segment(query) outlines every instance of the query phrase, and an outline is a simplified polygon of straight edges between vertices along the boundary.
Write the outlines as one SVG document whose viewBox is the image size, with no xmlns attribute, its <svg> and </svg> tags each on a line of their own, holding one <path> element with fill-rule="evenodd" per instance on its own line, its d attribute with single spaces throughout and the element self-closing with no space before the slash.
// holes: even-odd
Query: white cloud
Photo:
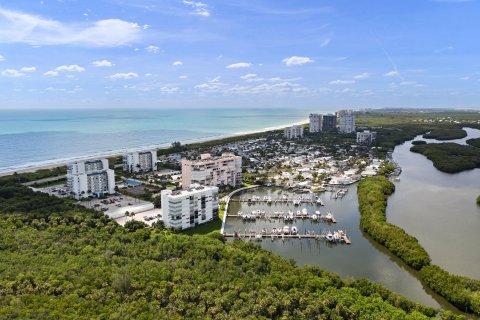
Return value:
<svg viewBox="0 0 480 320">
<path fill-rule="evenodd" d="M 75 64 L 76 65 L 63 65 L 58 67 L 53 70 L 56 71 L 63 72 L 61 71 L 70 72 L 84 72 L 85 70 L 86 69 L 80 66 Z"/>
<path fill-rule="evenodd" d="M 466 77 L 460 77 L 459 80 L 465 80 L 463 81 L 468 80 L 472 79 L 468 76 L 464 76 Z"/>
<path fill-rule="evenodd" d="M 34 66 L 30 67 L 22 67 L 20 70 L 20 72 L 27 73 L 31 73 L 36 71 L 36 67 Z"/>
<path fill-rule="evenodd" d="M 6 60 L 4 56 L 0 55 L 0 62 L 3 61 L 5 61 Z"/>
<path fill-rule="evenodd" d="M 183 65 L 183 62 L 181 61 L 176 61 L 171 64 L 174 66 L 179 66 Z"/>
<path fill-rule="evenodd" d="M 447 46 L 445 47 L 444 47 L 437 49 L 434 50 L 434 53 L 438 54 L 446 52 L 451 51 L 455 48 L 451 46 Z"/>
<path fill-rule="evenodd" d="M 359 80 L 365 79 L 370 77 L 370 73 L 366 72 L 364 72 L 362 73 L 355 76 L 354 75 L 354 79 Z"/>
<path fill-rule="evenodd" d="M 329 82 L 331 83 L 329 84 L 334 85 L 338 85 L 351 84 L 355 83 L 355 80 L 334 80 Z"/>
<path fill-rule="evenodd" d="M 150 45 L 146 47 L 145 50 L 150 53 L 157 54 L 160 52 L 160 48 L 158 46 Z"/>
<path fill-rule="evenodd" d="M 178 92 L 180 89 L 181 88 L 175 87 L 164 86 L 160 88 L 160 90 L 162 93 L 166 93 L 169 94 Z"/>
<path fill-rule="evenodd" d="M 308 57 L 292 56 L 293 57 L 289 57 L 282 60 L 287 66 L 299 65 L 303 65 L 305 64 L 314 62 L 314 60 Z"/>
<path fill-rule="evenodd" d="M 108 76 L 108 78 L 116 80 L 119 79 L 129 80 L 131 79 L 138 78 L 138 74 L 133 72 L 128 72 L 130 73 L 118 73 Z"/>
<path fill-rule="evenodd" d="M 49 71 L 48 71 L 43 74 L 45 76 L 50 77 L 54 77 L 58 76 L 59 73 L 56 71 L 51 71 L 53 70 Z"/>
<path fill-rule="evenodd" d="M 101 20 L 91 23 L 77 23 L 67 24 L 54 20 L 47 19 L 39 16 L 26 13 L 8 10 L 0 8 L 0 42 L 6 43 L 13 42 L 27 43 L 33 45 L 57 45 L 68 44 L 88 46 L 102 46 L 109 47 L 125 45 L 140 40 L 140 28 L 137 24 L 117 19 L 111 19 Z"/>
<path fill-rule="evenodd" d="M 253 65 L 250 63 L 244 62 L 240 62 L 238 63 L 231 64 L 225 67 L 229 69 L 230 69 L 247 68 Z"/>
<path fill-rule="evenodd" d="M 98 61 L 93 61 L 92 64 L 97 67 L 112 67 L 116 65 L 107 60 L 96 60 Z"/>
<path fill-rule="evenodd" d="M 386 73 L 383 75 L 386 77 L 398 77 L 400 75 L 398 71 L 391 71 Z"/>
<path fill-rule="evenodd" d="M 22 72 L 15 69 L 5 69 L 7 70 L 3 70 L 1 74 L 2 76 L 11 77 L 21 77 L 26 75 L 26 74 Z"/>
<path fill-rule="evenodd" d="M 183 3 L 190 6 L 194 9 L 193 14 L 202 16 L 206 17 L 210 16 L 210 12 L 208 9 L 208 5 L 204 3 L 197 1 L 190 1 L 184 0 Z"/>
<path fill-rule="evenodd" d="M 186 75 L 182 75 L 178 77 L 180 78 L 178 79 L 186 79 L 189 77 Z"/>
<path fill-rule="evenodd" d="M 144 29 L 142 30 L 146 30 L 150 28 L 150 25 L 146 24 L 145 25 L 144 24 L 142 28 Z"/>
<path fill-rule="evenodd" d="M 329 45 L 331 41 L 331 38 L 326 38 L 325 40 L 320 43 L 320 47 L 324 47 Z"/>
<path fill-rule="evenodd" d="M 264 79 L 257 76 L 259 75 L 251 73 L 240 77 L 241 79 L 246 81 L 249 82 L 256 82 L 263 81 Z"/>
</svg>

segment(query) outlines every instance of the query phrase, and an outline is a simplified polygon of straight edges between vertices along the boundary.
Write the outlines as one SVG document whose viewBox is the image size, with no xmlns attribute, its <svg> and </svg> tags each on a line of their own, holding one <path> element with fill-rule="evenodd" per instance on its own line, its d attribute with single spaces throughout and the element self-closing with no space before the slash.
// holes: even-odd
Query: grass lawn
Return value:
<svg viewBox="0 0 480 320">
<path fill-rule="evenodd" d="M 209 234 L 215 232 L 220 232 L 220 231 L 222 224 L 225 207 L 225 203 L 221 203 L 220 205 L 219 203 L 219 216 L 218 218 L 203 224 L 199 225 L 196 227 L 188 229 L 182 231 L 183 234 L 190 235 L 199 234 L 204 235 Z"/>
</svg>

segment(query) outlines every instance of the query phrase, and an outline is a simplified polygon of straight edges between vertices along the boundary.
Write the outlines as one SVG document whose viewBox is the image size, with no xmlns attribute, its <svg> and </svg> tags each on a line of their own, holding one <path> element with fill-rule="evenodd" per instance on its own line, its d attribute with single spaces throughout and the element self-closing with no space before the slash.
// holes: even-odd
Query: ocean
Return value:
<svg viewBox="0 0 480 320">
<path fill-rule="evenodd" d="M 79 110 L 0 110 L 0 173 L 66 162 L 78 159 L 117 154 L 127 151 L 166 147 L 174 141 L 189 142 L 236 134 L 251 132 L 307 121 L 309 113 L 314 112 L 326 113 L 328 111 L 297 109 L 226 109 L 179 109 Z"/>
</svg>

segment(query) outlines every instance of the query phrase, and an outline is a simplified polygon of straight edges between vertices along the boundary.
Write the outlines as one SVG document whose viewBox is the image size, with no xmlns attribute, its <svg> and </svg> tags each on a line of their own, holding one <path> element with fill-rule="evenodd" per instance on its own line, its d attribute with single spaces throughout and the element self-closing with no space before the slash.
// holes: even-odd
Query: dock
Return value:
<svg viewBox="0 0 480 320">
<path fill-rule="evenodd" d="M 265 239 L 270 239 L 273 241 L 279 239 L 283 240 L 294 239 L 311 239 L 319 241 L 321 240 L 325 241 L 329 243 L 334 243 L 350 245 L 351 241 L 349 237 L 342 230 L 338 230 L 340 231 L 334 233 L 337 234 L 337 238 L 332 238 L 332 234 L 330 231 L 328 234 L 324 232 L 319 234 L 314 232 L 307 232 L 303 234 L 289 234 L 266 232 L 261 232 L 251 231 L 228 233 L 223 233 L 223 236 L 227 238 L 232 238 L 245 240 L 252 241 L 262 241 Z"/>
<path fill-rule="evenodd" d="M 231 199 L 230 202 L 235 202 L 253 204 L 291 204 L 297 205 L 304 204 L 318 205 L 323 206 L 324 202 L 320 199 L 316 200 L 312 199 L 270 199 L 272 200 L 258 199 L 253 200 L 251 199 Z"/>
<path fill-rule="evenodd" d="M 263 213 L 265 214 L 250 214 L 246 215 L 240 214 L 227 214 L 227 218 L 238 218 L 242 219 L 246 221 L 252 221 L 261 220 L 265 221 L 276 220 L 282 220 L 288 222 L 292 222 L 298 219 L 301 220 L 311 220 L 314 222 L 326 222 L 337 223 L 336 218 L 332 215 L 329 217 L 322 215 L 318 215 L 315 219 L 310 215 L 298 215 L 290 216 L 287 214 L 277 213 L 269 214 Z"/>
</svg>

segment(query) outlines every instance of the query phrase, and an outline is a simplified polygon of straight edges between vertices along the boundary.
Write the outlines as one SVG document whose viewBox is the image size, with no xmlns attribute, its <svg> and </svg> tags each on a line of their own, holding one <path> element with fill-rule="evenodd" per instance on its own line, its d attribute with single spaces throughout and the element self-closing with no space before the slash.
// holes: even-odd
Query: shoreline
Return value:
<svg viewBox="0 0 480 320">
<path fill-rule="evenodd" d="M 27 173 L 64 166 L 69 162 L 94 160 L 100 158 L 108 158 L 120 156 L 127 152 L 131 152 L 149 150 L 153 149 L 158 150 L 170 148 L 172 142 L 155 145 L 138 147 L 139 148 L 131 148 L 120 150 L 115 150 L 96 153 L 98 154 L 92 154 L 82 157 L 75 157 L 63 159 L 46 160 L 43 164 L 41 163 L 33 164 L 29 165 L 28 163 L 17 168 L 11 168 L 0 169 L 0 177 L 14 174 L 15 172 L 20 173 Z M 234 137 L 283 129 L 290 126 L 308 124 L 308 119 L 305 120 L 299 121 L 289 124 L 263 128 L 256 130 L 245 131 L 229 134 L 220 134 L 222 135 L 208 137 L 191 139 L 180 141 L 182 145 L 186 145 L 198 143 L 203 143 L 223 139 Z"/>
</svg>

